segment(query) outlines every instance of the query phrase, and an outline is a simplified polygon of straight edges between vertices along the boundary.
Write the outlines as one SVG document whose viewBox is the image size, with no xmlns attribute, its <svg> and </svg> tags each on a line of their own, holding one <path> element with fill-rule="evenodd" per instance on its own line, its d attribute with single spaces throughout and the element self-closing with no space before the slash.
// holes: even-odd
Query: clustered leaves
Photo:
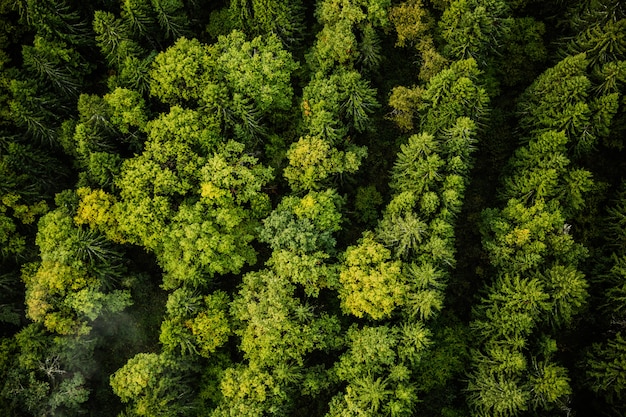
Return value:
<svg viewBox="0 0 626 417">
<path fill-rule="evenodd" d="M 319 416 L 330 417 L 623 415 L 626 386 L 626 194 L 623 158 L 626 125 L 626 7 L 618 0 L 568 2 L 517 0 L 223 0 L 132 0 L 88 2 L 39 0 L 0 1 L 0 414 L 10 416 Z"/>
</svg>

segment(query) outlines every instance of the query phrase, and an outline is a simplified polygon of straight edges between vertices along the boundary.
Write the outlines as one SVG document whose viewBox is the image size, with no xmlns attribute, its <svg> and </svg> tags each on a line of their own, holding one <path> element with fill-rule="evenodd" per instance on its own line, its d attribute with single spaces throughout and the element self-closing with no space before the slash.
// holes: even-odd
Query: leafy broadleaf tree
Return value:
<svg viewBox="0 0 626 417">
<path fill-rule="evenodd" d="M 191 415 L 198 408 L 186 386 L 182 382 L 190 373 L 189 364 L 179 360 L 175 357 L 166 354 L 146 353 L 140 353 L 131 358 L 126 364 L 112 375 L 110 379 L 114 393 L 120 397 L 123 402 L 131 402 L 130 408 L 133 414 L 141 416 L 166 415 Z"/>
<path fill-rule="evenodd" d="M 381 244 L 374 241 L 373 236 L 365 235 L 358 246 L 349 247 L 346 251 L 345 265 L 340 274 L 340 281 L 341 285 L 339 293 L 343 310 L 358 317 L 367 315 L 376 320 L 389 316 L 398 307 L 402 305 L 406 290 L 406 285 L 403 281 L 400 262 L 391 260 L 391 252 Z"/>
<path fill-rule="evenodd" d="M 333 147 L 328 142 L 318 137 L 305 136 L 291 145 L 287 152 L 289 164 L 284 171 L 285 178 L 289 181 L 291 187 L 294 191 L 307 190 L 317 190 L 331 184 L 331 180 L 357 171 L 362 161 L 367 154 L 367 150 L 363 147 L 355 146 L 348 146 L 345 152 Z"/>
<path fill-rule="evenodd" d="M 210 46 L 202 45 L 199 41 L 181 38 L 171 47 L 163 53 L 157 55 L 152 73 L 151 93 L 164 102 L 200 108 L 228 133 L 247 143 L 254 143 L 264 136 L 266 122 L 279 122 L 290 107 L 293 93 L 290 83 L 290 75 L 298 66 L 275 36 L 259 37 L 247 42 L 243 33 L 235 31 L 227 36 L 221 36 L 216 44 Z"/>
<path fill-rule="evenodd" d="M 117 289 L 106 291 L 107 288 L 114 288 L 124 272 L 121 254 L 115 247 L 95 232 L 76 227 L 71 217 L 59 208 L 43 217 L 40 221 L 37 243 L 41 252 L 41 263 L 25 270 L 23 278 L 26 284 L 26 296 L 27 314 L 33 321 L 41 323 L 50 331 L 65 335 L 82 335 L 90 332 L 89 324 L 106 312 L 113 313 L 120 311 L 131 304 L 130 295 L 125 291 Z"/>
</svg>

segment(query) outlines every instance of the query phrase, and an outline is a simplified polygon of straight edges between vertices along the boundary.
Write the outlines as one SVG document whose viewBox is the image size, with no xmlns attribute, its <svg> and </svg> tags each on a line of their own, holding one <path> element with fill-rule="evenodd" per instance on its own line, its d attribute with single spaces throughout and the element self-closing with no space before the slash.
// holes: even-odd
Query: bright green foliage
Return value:
<svg viewBox="0 0 626 417">
<path fill-rule="evenodd" d="M 331 288 L 338 288 L 339 265 L 330 263 L 330 255 L 323 252 L 316 252 L 312 254 L 296 253 L 289 250 L 279 250 L 272 253 L 272 257 L 268 260 L 267 265 L 273 268 L 279 276 L 284 277 L 294 284 L 298 284 L 302 286 L 307 297 L 318 297 L 321 290 Z"/>
<path fill-rule="evenodd" d="M 120 256 L 110 244 L 99 239 L 97 235 L 88 232 L 74 226 L 71 217 L 61 209 L 57 209 L 43 217 L 40 221 L 40 231 L 36 242 L 40 249 L 42 261 L 46 261 L 59 262 L 70 265 L 95 259 L 100 259 L 107 260 L 106 258 L 112 259 Z"/>
<path fill-rule="evenodd" d="M 402 145 L 391 173 L 392 198 L 378 224 L 376 238 L 385 245 L 376 251 L 381 254 L 390 249 L 400 269 L 400 274 L 395 283 L 386 284 L 389 293 L 396 291 L 400 293 L 388 294 L 376 303 L 382 306 L 398 304 L 403 317 L 402 332 L 407 341 L 399 344 L 398 356 L 406 370 L 402 373 L 398 364 L 382 378 L 367 376 L 367 384 L 376 388 L 376 395 L 364 400 L 358 393 L 369 390 L 351 381 L 341 402 L 337 396 L 331 401 L 331 415 L 376 415 L 382 411 L 394 415 L 412 415 L 417 392 L 409 381 L 414 381 L 413 373 L 426 346 L 428 333 L 420 320 L 432 319 L 443 307 L 445 283 L 455 263 L 454 230 L 455 217 L 461 210 L 468 175 L 473 164 L 472 154 L 477 140 L 477 124 L 484 120 L 489 99 L 480 82 L 480 73 L 474 60 L 457 61 L 449 68 L 432 77 L 427 87 L 397 88 L 392 93 L 390 104 L 398 110 L 390 116 L 406 130 L 415 128 L 414 118 L 418 118 L 422 130 L 409 138 L 407 143 Z M 446 370 L 444 374 L 449 377 L 454 373 Z M 402 383 L 392 383 L 401 376 Z M 345 279 L 343 270 L 339 280 Z M 345 257 L 350 258 L 350 247 Z M 435 383 L 444 386 L 446 381 Z M 434 386 L 425 382 L 423 386 Z"/>
<path fill-rule="evenodd" d="M 421 127 L 423 131 L 435 134 L 453 125 L 459 117 L 467 117 L 476 122 L 481 122 L 486 115 L 489 99 L 485 90 L 480 84 L 480 72 L 476 63 L 473 59 L 468 59 L 454 62 L 449 68 L 442 71 L 430 79 L 425 92 L 421 97 L 422 103 L 420 110 L 426 113 L 422 119 Z"/>
<path fill-rule="evenodd" d="M 166 352 L 173 353 L 180 351 L 182 355 L 194 353 L 208 358 L 222 345 L 226 342 L 231 332 L 229 316 L 227 310 L 229 299 L 225 293 L 218 291 L 204 297 L 184 287 L 176 290 L 170 294 L 167 303 L 167 316 L 161 327 L 160 340 L 164 347 Z"/>
<path fill-rule="evenodd" d="M 469 401 L 476 415 L 488 415 L 500 417 L 508 417 L 517 415 L 521 412 L 527 410 L 527 403 L 530 397 L 528 392 L 521 387 L 519 381 L 499 375 L 487 374 L 480 374 L 472 375 L 467 389 Z"/>
<path fill-rule="evenodd" d="M 27 289 L 26 302 L 28 315 L 33 321 L 41 323 L 50 331 L 65 335 L 74 334 L 85 334 L 90 331 L 89 323 L 106 313 L 114 313 L 122 310 L 132 303 L 128 292 L 120 290 L 104 291 L 120 278 L 124 271 L 120 261 L 120 254 L 113 245 L 96 232 L 84 230 L 73 225 L 72 218 L 59 209 L 44 216 L 40 222 L 37 243 L 40 249 L 42 262 L 25 269 L 23 277 Z"/>
<path fill-rule="evenodd" d="M 363 79 L 357 71 L 337 71 L 329 77 L 320 72 L 316 73 L 312 81 L 304 88 L 302 105 L 306 129 L 312 136 L 324 139 L 332 144 L 336 143 L 351 131 L 363 132 L 366 128 L 370 116 L 379 105 L 376 98 L 376 91 L 370 87 L 369 82 Z"/>
<path fill-rule="evenodd" d="M 300 388 L 306 394 L 315 394 L 318 390 L 314 386 L 321 384 L 318 367 L 307 368 L 308 355 L 315 351 L 332 349 L 338 346 L 340 328 L 338 319 L 327 314 L 317 315 L 312 307 L 295 297 L 296 286 L 290 283 L 287 276 L 278 275 L 269 269 L 245 275 L 239 294 L 231 305 L 231 311 L 237 327 L 235 331 L 241 338 L 241 348 L 248 362 L 248 366 L 237 366 L 226 370 L 221 381 L 223 400 L 213 415 L 218 416 L 242 413 L 248 415 L 283 414 L 292 407 L 292 398 Z M 303 380 L 308 381 L 303 388 L 299 385 Z"/>
<path fill-rule="evenodd" d="M 329 384 L 324 368 L 318 365 L 310 366 L 309 359 L 320 352 L 338 348 L 341 340 L 339 319 L 326 313 L 318 314 L 315 305 L 298 297 L 303 291 L 309 297 L 318 297 L 321 290 L 336 286 L 337 268 L 326 263 L 335 245 L 334 232 L 340 230 L 342 200 L 333 189 L 320 192 L 310 192 L 302 198 L 292 196 L 284 197 L 276 209 L 265 220 L 259 238 L 270 245 L 273 254 L 266 264 L 270 269 L 245 274 L 238 294 L 230 305 L 236 335 L 241 337 L 240 348 L 248 364 L 230 367 L 222 374 L 220 386 L 221 398 L 212 416 L 238 415 L 242 413 L 246 415 L 289 414 L 295 405 L 293 399 L 300 395 L 315 396 Z"/>
<path fill-rule="evenodd" d="M 389 18 L 394 26 L 397 33 L 397 38 L 396 45 L 402 47 L 408 44 L 412 45 L 418 43 L 420 39 L 428 35 L 433 28 L 434 24 L 434 20 L 429 10 L 425 7 L 423 0 L 410 0 L 393 6 L 389 12 Z"/>
<path fill-rule="evenodd" d="M 311 51 L 307 57 L 309 64 L 315 71 L 325 74 L 336 72 L 341 67 L 351 68 L 358 64 L 366 71 L 375 70 L 380 62 L 380 50 L 376 29 L 387 26 L 388 22 L 387 12 L 390 5 L 389 0 L 325 0 L 317 3 L 316 14 L 318 21 L 324 27 L 318 32 L 316 41 Z"/>
<path fill-rule="evenodd" d="M 248 245 L 254 238 L 258 220 L 269 211 L 269 198 L 260 190 L 272 178 L 271 169 L 258 165 L 256 159 L 243 153 L 243 145 L 230 141 L 220 152 L 207 159 L 205 164 L 200 170 L 200 199 L 196 201 L 191 200 L 181 204 L 175 215 L 171 217 L 172 223 L 165 229 L 153 231 L 156 235 L 161 235 L 162 248 L 158 252 L 161 256 L 162 265 L 168 273 L 164 286 L 172 288 L 183 282 L 195 286 L 204 284 L 207 277 L 230 272 L 238 272 L 244 264 L 253 264 L 256 260 L 255 251 Z"/>
<path fill-rule="evenodd" d="M 371 318 L 378 320 L 390 316 L 395 309 L 403 304 L 406 290 L 406 285 L 402 276 L 400 261 L 391 261 L 391 252 L 378 242 L 374 241 L 373 236 L 369 234 L 364 236 L 358 246 L 352 246 L 347 249 L 343 268 L 340 274 L 340 282 L 341 286 L 339 292 L 343 310 L 358 317 L 362 317 L 367 314 Z"/>
<path fill-rule="evenodd" d="M 120 230 L 130 242 L 140 242 L 152 250 L 157 247 L 161 232 L 165 229 L 165 220 L 171 218 L 174 210 L 172 197 L 184 195 L 193 191 L 198 191 L 200 181 L 198 177 L 204 161 L 197 152 L 205 153 L 213 149 L 218 139 L 216 134 L 204 124 L 197 113 L 173 106 L 170 113 L 150 122 L 148 127 L 149 135 L 144 154 L 125 161 L 117 178 L 116 186 L 120 188 L 120 199 L 115 209 Z"/>
<path fill-rule="evenodd" d="M 332 179 L 345 174 L 356 173 L 362 161 L 367 155 L 367 151 L 364 147 L 348 146 L 346 151 L 340 151 L 325 140 L 318 137 L 306 136 L 290 146 L 286 154 L 290 164 L 284 169 L 284 176 L 289 182 L 291 187 L 294 191 L 309 190 L 318 190 L 327 186 Z"/>
<path fill-rule="evenodd" d="M 170 160 L 176 164 L 170 168 L 175 168 L 183 174 L 192 175 L 200 168 L 196 165 L 187 167 L 188 164 L 195 163 L 202 157 L 211 154 L 222 140 L 216 132 L 211 119 L 203 117 L 202 113 L 172 105 L 168 113 L 163 113 L 157 118 L 150 121 L 146 128 L 149 134 L 147 143 L 145 145 L 145 155 L 156 160 L 159 164 L 165 164 Z M 170 147 L 175 148 L 182 147 L 182 149 L 169 149 Z"/>
<path fill-rule="evenodd" d="M 474 372 L 470 375 L 468 399 L 478 414 L 489 412 L 501 415 L 515 415 L 525 409 L 548 410 L 567 407 L 568 398 L 572 391 L 567 369 L 551 361 L 557 346 L 545 353 L 540 346 L 533 346 L 529 343 L 540 329 L 549 335 L 557 333 L 560 328 L 572 325 L 589 297 L 586 279 L 577 267 L 587 255 L 587 249 L 573 238 L 566 220 L 580 213 L 585 206 L 586 194 L 594 188 L 590 171 L 572 166 L 570 153 L 580 157 L 595 147 L 599 137 L 608 136 L 612 117 L 617 110 L 617 95 L 607 94 L 591 100 L 592 83 L 587 74 L 588 62 L 584 54 L 567 57 L 538 77 L 522 96 L 519 104 L 520 124 L 530 135 L 527 144 L 518 149 L 509 163 L 511 174 L 504 180 L 503 195 L 508 200 L 504 209 L 488 209 L 483 212 L 483 242 L 496 276 L 493 284 L 474 311 L 474 320 L 471 325 L 481 336 L 481 351 L 489 350 L 486 354 L 473 354 Z M 483 384 L 484 376 L 497 358 L 492 346 L 503 345 L 531 357 L 532 367 L 511 369 L 508 376 L 502 370 L 493 374 L 493 381 L 498 383 L 513 382 L 524 389 L 523 395 L 498 398 L 490 385 Z"/>
<path fill-rule="evenodd" d="M 220 385 L 223 402 L 211 412 L 211 417 L 227 417 L 241 415 L 259 417 L 269 414 L 284 415 L 289 408 L 289 403 L 293 395 L 293 391 L 280 384 L 286 382 L 294 382 L 301 379 L 297 369 L 287 369 L 284 376 L 293 381 L 282 381 L 275 376 L 265 371 L 243 366 L 225 369 Z"/>
<path fill-rule="evenodd" d="M 73 221 L 78 225 L 87 225 L 92 229 L 97 230 L 111 240 L 118 243 L 125 243 L 124 238 L 120 235 L 119 226 L 115 217 L 113 210 L 117 202 L 115 197 L 106 193 L 102 190 L 92 190 L 88 188 L 78 188 L 77 195 L 80 199 L 76 215 Z"/>
<path fill-rule="evenodd" d="M 507 198 L 519 198 L 527 202 L 531 202 L 537 199 L 554 198 L 561 194 L 558 189 L 563 186 L 559 183 L 566 173 L 570 162 L 566 155 L 567 137 L 564 132 L 548 131 L 532 139 L 527 146 L 518 148 L 511 164 L 520 174 L 505 179 Z"/>
<path fill-rule="evenodd" d="M 63 299 L 71 291 L 77 291 L 87 286 L 96 284 L 92 279 L 89 283 L 88 277 L 71 267 L 58 263 L 43 262 L 37 273 L 31 276 L 27 275 L 23 277 L 27 288 L 26 303 L 29 318 L 37 322 L 43 323 L 48 330 L 61 334 L 84 334 L 89 332 L 76 317 L 70 306 L 55 306 L 54 300 L 58 297 Z"/>
<path fill-rule="evenodd" d="M 216 274 L 223 274 L 229 272 L 239 272 L 244 264 L 253 264 L 256 260 L 256 253 L 248 244 L 253 240 L 255 223 L 250 224 L 251 220 L 245 211 L 236 207 L 220 207 L 205 201 L 200 201 L 192 205 L 184 205 L 180 207 L 167 234 L 163 238 L 162 264 L 168 274 L 164 283 L 167 288 L 174 288 L 183 283 L 194 286 L 204 285 L 207 279 Z"/>
<path fill-rule="evenodd" d="M 299 66 L 293 60 L 288 52 L 283 49 L 281 43 L 275 36 L 257 37 L 248 42 L 242 32 L 233 32 L 229 36 L 220 37 L 213 53 L 217 55 L 217 64 L 234 96 L 239 94 L 250 99 L 258 110 L 264 114 L 273 111 L 288 109 L 292 104 L 292 89 L 290 85 L 290 74 Z"/>
<path fill-rule="evenodd" d="M 478 363 L 481 370 L 496 375 L 501 375 L 510 376 L 517 375 L 527 369 L 527 359 L 519 349 L 511 344 L 499 344 L 493 343 L 486 345 L 484 354 L 478 351 L 474 353 L 474 360 Z"/>
<path fill-rule="evenodd" d="M 486 52 L 486 48 L 497 48 L 498 42 L 502 38 L 507 26 L 511 23 L 506 17 L 508 10 L 506 2 L 502 0 L 491 0 L 482 2 L 475 0 L 457 0 L 451 2 L 449 7 L 445 10 L 439 25 L 442 31 L 442 35 L 446 43 L 445 49 L 447 54 L 455 59 L 466 59 L 471 57 L 482 61 Z"/>
<path fill-rule="evenodd" d="M 417 50 L 421 57 L 421 62 L 419 76 L 420 80 L 427 81 L 446 67 L 448 63 L 447 59 L 436 49 L 434 40 L 436 23 L 432 12 L 422 0 L 409 0 L 390 7 L 389 13 L 389 19 L 396 31 L 397 37 L 396 46 L 414 46 Z M 395 105 L 394 108 L 399 109 Z"/>
<path fill-rule="evenodd" d="M 346 20 L 353 24 L 357 24 L 365 20 L 377 26 L 383 26 L 387 24 L 387 9 L 390 4 L 389 0 L 326 0 L 319 3 L 316 12 L 319 21 L 324 24 L 331 24 L 341 20 Z"/>
<path fill-rule="evenodd" d="M 452 126 L 445 130 L 442 135 L 442 152 L 448 159 L 446 167 L 451 174 L 468 177 L 473 166 L 473 157 L 472 153 L 476 150 L 477 135 L 478 131 L 477 124 L 480 121 L 474 121 L 468 117 L 459 117 Z"/>
<path fill-rule="evenodd" d="M 408 143 L 401 145 L 401 151 L 398 155 L 393 167 L 392 176 L 393 182 L 389 185 L 398 192 L 411 192 L 419 194 L 430 191 L 430 187 L 434 185 L 444 174 L 439 172 L 446 162 L 435 152 L 438 148 L 438 144 L 433 135 L 426 133 L 422 133 L 417 135 L 413 135 L 409 138 Z"/>
<path fill-rule="evenodd" d="M 388 247 L 393 248 L 396 255 L 403 258 L 408 258 L 419 250 L 421 245 L 425 243 L 428 233 L 428 224 L 419 218 L 412 212 L 404 214 L 386 216 L 379 222 L 377 233 L 378 238 Z"/>
<path fill-rule="evenodd" d="M 121 88 L 116 88 L 110 93 L 102 97 L 109 107 L 111 112 L 110 120 L 112 125 L 124 134 L 128 134 L 145 129 L 147 122 L 147 114 L 145 101 L 137 91 Z"/>
<path fill-rule="evenodd" d="M 232 316 L 244 325 L 235 332 L 242 337 L 241 348 L 252 365 L 263 367 L 270 367 L 278 361 L 295 364 L 303 365 L 307 354 L 313 350 L 326 349 L 334 346 L 339 328 L 339 324 L 336 318 L 325 314 L 319 316 L 313 312 L 312 308 L 294 297 L 295 286 L 283 277 L 277 275 L 271 271 L 262 271 L 258 273 L 250 273 L 245 276 L 242 288 L 231 305 Z"/>
<path fill-rule="evenodd" d="M 122 402 L 130 402 L 134 413 L 139 416 L 170 415 L 179 415 L 190 409 L 191 403 L 186 385 L 182 383 L 188 369 L 186 365 L 165 354 L 145 353 L 139 353 L 133 357 L 121 368 L 116 371 L 110 378 L 110 383 L 115 394 L 121 398 Z"/>
<path fill-rule="evenodd" d="M 466 181 L 463 176 L 468 174 L 472 164 L 471 154 L 474 149 L 476 127 L 474 121 L 462 116 L 449 128 L 442 132 L 442 140 L 438 142 L 432 134 L 424 133 L 411 136 L 407 144 L 401 145 L 401 150 L 393 167 L 390 186 L 396 193 L 387 208 L 386 212 L 377 229 L 377 236 L 389 247 L 394 248 L 395 255 L 403 259 L 409 259 L 417 254 L 420 260 L 427 263 L 434 261 L 445 268 L 454 265 L 453 226 L 454 217 L 460 212 Z M 424 297 L 435 296 L 424 293 Z"/>
<path fill-rule="evenodd" d="M 244 153 L 244 146 L 234 141 L 229 141 L 211 157 L 207 159 L 205 166 L 201 170 L 201 196 L 215 204 L 223 204 L 228 202 L 240 205 L 249 204 L 251 215 L 259 217 L 263 216 L 269 207 L 269 201 L 267 196 L 261 192 L 263 187 L 272 177 L 272 169 L 259 164 L 257 159 L 248 154 Z"/>
<path fill-rule="evenodd" d="M 316 66 L 321 74 L 326 74 L 331 71 L 335 65 L 347 66 L 357 60 L 357 40 L 352 30 L 352 26 L 349 21 L 341 20 L 333 24 L 324 26 L 317 36 L 317 41 L 316 46 L 310 59 L 313 63 L 312 66 Z"/>
<path fill-rule="evenodd" d="M 260 240 L 269 244 L 273 251 L 288 250 L 295 254 L 307 254 L 319 251 L 326 252 L 332 251 L 335 244 L 335 240 L 332 235 L 340 230 L 341 214 L 339 210 L 341 203 L 341 198 L 331 189 L 321 192 L 311 192 L 302 198 L 292 197 L 285 197 L 274 211 L 263 221 L 264 227 L 259 236 Z"/>
<path fill-rule="evenodd" d="M 550 294 L 550 302 L 552 309 L 550 319 L 554 321 L 554 325 L 558 327 L 565 325 L 569 325 L 577 314 L 582 310 L 588 297 L 587 289 L 588 285 L 583 274 L 570 264 L 569 266 L 556 265 L 546 270 L 541 278 L 545 285 L 546 292 Z"/>
<path fill-rule="evenodd" d="M 284 50 L 280 41 L 275 36 L 259 37 L 247 42 L 243 33 L 235 31 L 227 36 L 221 36 L 216 44 L 207 46 L 194 39 L 181 38 L 171 47 L 156 57 L 151 75 L 151 94 L 170 104 L 198 105 L 220 125 L 227 127 L 239 138 L 246 141 L 257 140 L 264 132 L 264 117 L 269 121 L 279 120 L 281 114 L 291 107 L 292 89 L 290 82 L 291 73 L 298 67 L 288 52 Z"/>
<path fill-rule="evenodd" d="M 226 314 L 224 311 L 225 305 L 220 306 L 221 310 L 210 304 L 208 309 L 200 313 L 190 324 L 191 331 L 195 337 L 200 348 L 200 355 L 207 357 L 213 353 L 220 346 L 226 342 L 230 333 L 230 328 Z M 208 298 L 207 304 L 212 303 L 214 297 Z"/>
<path fill-rule="evenodd" d="M 151 74 L 151 94 L 157 97 L 164 102 L 175 103 L 182 101 L 197 100 L 201 97 L 203 89 L 208 85 L 210 78 L 214 72 L 214 65 L 205 46 L 195 39 L 190 40 L 183 37 L 164 52 L 157 55 L 154 61 L 154 68 Z"/>
<path fill-rule="evenodd" d="M 581 245 L 574 242 L 573 238 L 567 231 L 568 227 L 558 209 L 539 200 L 533 206 L 527 207 L 518 201 L 511 199 L 502 211 L 491 209 L 484 211 L 484 225 L 490 229 L 484 231 L 485 235 L 483 245 L 490 255 L 491 262 L 504 274 L 509 273 L 513 275 L 531 270 L 545 265 L 546 260 L 555 260 L 566 265 L 574 265 L 586 256 L 586 251 Z"/>
<path fill-rule="evenodd" d="M 410 363 L 419 356 L 429 343 L 429 331 L 419 324 L 406 325 L 401 328 L 387 326 L 358 328 L 354 326 L 348 330 L 347 339 L 350 343 L 348 351 L 341 356 L 333 369 L 339 379 L 348 382 L 345 391 L 336 395 L 331 401 L 327 417 L 344 416 L 368 416 L 383 415 L 406 416 L 411 415 L 418 399 L 415 386 L 411 382 Z"/>
<path fill-rule="evenodd" d="M 480 336 L 492 340 L 505 340 L 514 345 L 523 340 L 534 330 L 539 321 L 549 309 L 549 297 L 540 281 L 535 279 L 529 280 L 515 276 L 506 275 L 498 280 L 488 293 L 488 298 L 484 298 L 480 307 L 474 314 L 478 319 L 472 322 L 472 327 L 479 331 Z"/>
<path fill-rule="evenodd" d="M 405 266 L 403 271 L 406 277 L 410 290 L 407 292 L 405 310 L 408 316 L 414 319 L 418 318 L 423 321 L 433 317 L 444 307 L 444 293 L 443 293 L 445 273 L 441 270 L 435 268 L 431 263 L 426 262 L 418 265 L 414 263 Z"/>
<path fill-rule="evenodd" d="M 421 102 L 421 97 L 424 91 L 424 89 L 418 86 L 413 86 L 411 89 L 403 86 L 398 86 L 394 87 L 389 98 L 389 106 L 393 108 L 392 112 L 388 116 L 389 119 L 393 120 L 400 129 L 407 132 L 412 131 L 415 126 L 414 120 L 418 114 L 418 109 Z"/>
<path fill-rule="evenodd" d="M 567 375 L 567 369 L 551 363 L 541 362 L 534 364 L 530 381 L 532 397 L 531 402 L 536 410 L 540 407 L 544 409 L 549 409 L 564 402 L 572 392 L 570 385 L 570 379 Z"/>
<path fill-rule="evenodd" d="M 413 120 L 415 116 L 420 115 L 420 130 L 435 135 L 452 126 L 459 117 L 468 117 L 476 122 L 481 122 L 486 115 L 489 99 L 485 90 L 479 83 L 480 72 L 475 60 L 469 59 L 454 62 L 449 68 L 443 70 L 429 80 L 425 90 L 420 87 L 409 89 L 405 87 L 395 87 L 390 98 L 390 105 L 394 108 L 395 112 L 391 114 L 391 118 L 397 121 L 401 128 L 408 129 L 414 125 Z"/>
<path fill-rule="evenodd" d="M 626 301 L 626 211 L 622 200 L 608 207 L 624 167 L 626 60 L 624 2 L 613 0 L 552 1 L 524 0 L 228 0 L 133 0 L 82 2 L 75 0 L 0 0 L 0 323 L 0 416 L 73 416 L 327 416 L 496 417 L 624 414 L 624 317 Z"/>
<path fill-rule="evenodd" d="M 502 193 L 503 197 L 510 199 L 518 199 L 526 204 L 530 204 L 539 199 L 559 201 L 567 214 L 580 210 L 584 205 L 584 195 L 593 188 L 591 173 L 585 170 L 571 168 L 566 149 L 567 139 L 565 132 L 557 132 L 550 130 L 531 139 L 526 146 L 518 148 L 510 165 L 515 174 L 505 179 L 505 187 Z"/>
<path fill-rule="evenodd" d="M 254 262 L 254 252 L 248 244 L 254 237 L 257 220 L 267 213 L 269 201 L 261 188 L 271 179 L 271 169 L 258 165 L 256 159 L 244 153 L 244 145 L 234 142 L 218 145 L 220 139 L 211 121 L 203 118 L 201 113 L 174 106 L 167 114 L 147 123 L 148 141 L 142 154 L 123 163 L 116 185 L 120 190 L 120 197 L 113 203 L 108 196 L 106 204 L 113 204 L 113 216 L 97 217 L 102 221 L 116 226 L 115 234 L 130 242 L 139 243 L 157 253 L 164 268 L 169 272 L 166 285 L 172 288 L 184 281 L 194 285 L 200 285 L 213 274 L 239 270 L 244 264 Z M 93 216 L 81 210 L 81 217 Z M 92 205 L 88 212 L 100 211 Z"/>
<path fill-rule="evenodd" d="M 152 94 L 167 102 L 190 101 L 202 100 L 211 108 L 220 103 L 208 100 L 219 83 L 226 83 L 229 92 L 234 98 L 240 94 L 242 99 L 250 100 L 258 111 L 264 113 L 274 110 L 284 110 L 290 106 L 292 93 L 289 83 L 290 74 L 297 66 L 275 37 L 258 37 L 251 41 L 246 41 L 242 32 L 233 32 L 228 36 L 220 37 L 218 43 L 210 47 L 202 45 L 199 41 L 182 38 L 166 51 L 156 57 L 153 73 Z"/>
</svg>

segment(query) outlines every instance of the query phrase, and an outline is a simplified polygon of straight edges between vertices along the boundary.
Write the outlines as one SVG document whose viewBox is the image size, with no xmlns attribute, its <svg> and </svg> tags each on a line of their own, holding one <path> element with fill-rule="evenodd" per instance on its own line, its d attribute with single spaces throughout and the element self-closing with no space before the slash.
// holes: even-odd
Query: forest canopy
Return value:
<svg viewBox="0 0 626 417">
<path fill-rule="evenodd" d="M 105 417 L 208 416 L 431 417 L 626 416 L 626 4 L 619 0 L 224 0 L 211 2 L 198 0 L 0 0 L 0 415 L 15 417 L 82 416 Z"/>
</svg>

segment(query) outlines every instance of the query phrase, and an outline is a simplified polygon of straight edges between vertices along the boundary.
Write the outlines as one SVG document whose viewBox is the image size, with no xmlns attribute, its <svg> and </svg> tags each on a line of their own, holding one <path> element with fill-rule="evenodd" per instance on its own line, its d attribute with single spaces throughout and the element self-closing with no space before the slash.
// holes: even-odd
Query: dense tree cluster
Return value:
<svg viewBox="0 0 626 417">
<path fill-rule="evenodd" d="M 8 416 L 319 416 L 624 416 L 626 397 L 626 9 L 621 0 L 544 1 L 528 0 L 227 0 L 134 0 L 81 2 L 74 0 L 0 0 L 0 412 Z"/>
</svg>

